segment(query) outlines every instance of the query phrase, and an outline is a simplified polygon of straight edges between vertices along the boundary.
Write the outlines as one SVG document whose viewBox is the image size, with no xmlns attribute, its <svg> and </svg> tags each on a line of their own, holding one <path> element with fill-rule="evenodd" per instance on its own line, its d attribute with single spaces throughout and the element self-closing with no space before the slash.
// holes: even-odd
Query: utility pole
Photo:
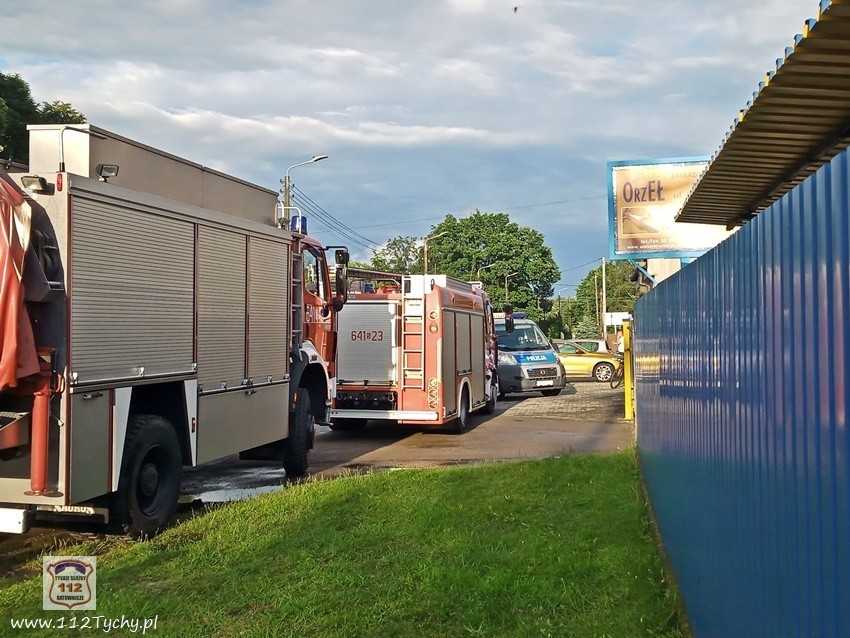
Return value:
<svg viewBox="0 0 850 638">
<path fill-rule="evenodd" d="M 518 274 L 518 272 L 510 272 L 512 273 L 508 273 L 505 277 L 505 302 L 507 303 L 509 300 L 509 296 L 508 281 L 511 276 Z"/>
<path fill-rule="evenodd" d="M 595 302 L 595 309 L 596 313 L 597 325 L 601 324 L 600 323 L 599 310 L 599 300 L 598 277 L 598 273 L 594 273 L 594 284 L 595 296 L 594 294 Z"/>
<path fill-rule="evenodd" d="M 328 155 L 317 155 L 306 161 L 295 164 L 287 168 L 285 174 L 284 178 L 280 181 L 283 186 L 282 192 L 283 196 L 283 213 L 284 217 L 288 214 L 287 211 L 292 208 L 290 201 L 291 186 L 292 186 L 289 172 L 294 168 L 308 164 L 317 162 L 328 158 Z M 288 226 L 288 216 L 287 219 L 287 228 Z"/>
<path fill-rule="evenodd" d="M 602 332 L 601 337 L 606 340 L 607 336 L 606 315 L 607 310 L 606 287 L 606 260 L 604 256 L 602 258 L 602 304 L 601 302 L 602 318 L 601 324 Z"/>
</svg>

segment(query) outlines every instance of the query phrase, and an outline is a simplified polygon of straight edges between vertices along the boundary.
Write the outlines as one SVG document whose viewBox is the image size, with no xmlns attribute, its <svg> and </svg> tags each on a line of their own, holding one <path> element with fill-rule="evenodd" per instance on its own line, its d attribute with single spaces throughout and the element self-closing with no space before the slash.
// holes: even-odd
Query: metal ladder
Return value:
<svg viewBox="0 0 850 638">
<path fill-rule="evenodd" d="M 415 296 L 411 294 L 412 284 L 410 276 L 404 276 L 402 280 L 402 327 L 402 389 L 425 389 L 424 368 L 424 300 L 421 295 Z M 418 366 L 414 362 L 418 360 Z"/>
<path fill-rule="evenodd" d="M 298 352 L 302 346 L 303 316 L 303 255 L 299 252 L 293 252 L 291 259 L 292 269 L 291 278 L 291 342 L 292 352 Z M 299 241 L 296 250 L 300 250 L 300 243 Z"/>
</svg>

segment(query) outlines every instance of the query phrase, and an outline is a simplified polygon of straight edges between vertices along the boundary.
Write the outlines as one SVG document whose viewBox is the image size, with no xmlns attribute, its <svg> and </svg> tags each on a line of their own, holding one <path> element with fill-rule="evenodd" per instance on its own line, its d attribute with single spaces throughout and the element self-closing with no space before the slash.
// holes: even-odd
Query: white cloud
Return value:
<svg viewBox="0 0 850 638">
<path fill-rule="evenodd" d="M 274 188 L 284 167 L 317 152 L 330 154 L 331 161 L 298 173 L 298 182 L 319 204 L 348 224 L 398 223 L 374 228 L 367 236 L 381 242 L 394 235 L 422 234 L 445 213 L 479 208 L 489 210 L 574 199 L 577 203 L 518 210 L 516 220 L 540 228 L 565 268 L 606 253 L 605 162 L 611 159 L 712 154 L 734 118 L 807 18 L 817 14 L 817 0 L 781 0 L 693 2 L 568 0 L 403 2 L 323 0 L 249 1 L 156 0 L 136 4 L 77 0 L 72 11 L 56 11 L 53 2 L 34 0 L 5 8 L 0 72 L 22 74 L 37 100 L 66 100 L 86 114 L 91 122 L 165 150 Z M 34 31 L 31 15 L 40 16 Z"/>
</svg>

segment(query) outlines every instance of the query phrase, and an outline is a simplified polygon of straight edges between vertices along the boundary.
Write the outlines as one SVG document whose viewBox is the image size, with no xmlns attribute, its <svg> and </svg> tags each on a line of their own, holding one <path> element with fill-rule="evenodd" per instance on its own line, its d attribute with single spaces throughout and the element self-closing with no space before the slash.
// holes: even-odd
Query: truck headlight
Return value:
<svg viewBox="0 0 850 638">
<path fill-rule="evenodd" d="M 500 352 L 498 356 L 498 362 L 502 364 L 511 365 L 516 365 L 517 361 L 515 357 L 508 353 L 504 352 Z"/>
</svg>

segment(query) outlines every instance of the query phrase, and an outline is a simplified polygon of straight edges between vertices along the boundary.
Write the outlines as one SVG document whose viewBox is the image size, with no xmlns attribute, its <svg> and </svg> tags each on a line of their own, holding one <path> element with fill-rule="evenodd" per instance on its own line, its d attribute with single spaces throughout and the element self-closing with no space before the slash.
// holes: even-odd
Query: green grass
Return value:
<svg viewBox="0 0 850 638">
<path fill-rule="evenodd" d="M 638 483 L 634 451 L 612 454 L 444 469 L 395 471 L 304 483 L 279 492 L 214 510 L 169 530 L 152 541 L 116 548 L 98 557 L 97 611 L 73 614 L 158 618 L 156 636 L 440 637 L 609 636 L 678 636 L 673 595 L 666 587 Z M 41 612 L 41 581 L 39 577 L 11 583 L 0 589 L 2 617 L 61 617 L 63 612 Z M 5 619 L 0 635 L 15 635 Z M 17 635 L 40 635 L 36 630 L 21 631 Z M 65 554 L 79 553 L 83 548 L 66 548 Z"/>
</svg>

